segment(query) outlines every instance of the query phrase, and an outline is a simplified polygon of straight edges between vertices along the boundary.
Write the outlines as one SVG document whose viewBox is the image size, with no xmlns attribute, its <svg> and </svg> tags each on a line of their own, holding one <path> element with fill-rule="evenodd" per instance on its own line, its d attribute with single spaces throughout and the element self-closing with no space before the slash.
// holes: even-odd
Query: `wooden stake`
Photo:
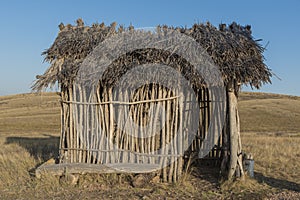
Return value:
<svg viewBox="0 0 300 200">
<path fill-rule="evenodd" d="M 242 146 L 240 132 L 240 121 L 239 116 L 238 109 L 236 109 L 237 124 L 237 128 L 238 144 L 238 149 L 237 153 L 238 157 L 238 167 L 239 165 L 238 169 L 240 170 L 241 179 L 244 179 L 244 175 L 245 175 L 242 162 Z"/>
<path fill-rule="evenodd" d="M 177 165 L 177 158 L 174 159 L 175 150 L 177 147 L 177 143 L 176 145 L 177 139 L 176 135 L 174 135 L 174 139 L 172 133 L 170 130 L 170 100 L 167 100 L 165 108 L 166 118 L 165 125 L 166 129 L 167 139 L 166 138 L 169 147 L 171 148 L 171 154 L 172 156 L 170 157 L 169 176 L 168 181 L 171 182 L 173 181 L 173 177 L 174 178 L 174 182 L 176 182 L 176 175 L 177 171 L 173 169 L 175 168 L 174 165 Z M 169 89 L 166 93 L 167 97 L 169 97 L 171 96 L 171 92 Z M 172 141 L 173 139 L 173 145 L 170 145 Z"/>
<path fill-rule="evenodd" d="M 175 126 L 176 130 L 179 129 L 176 133 L 173 134 L 178 135 L 178 139 L 179 143 L 178 148 L 179 149 L 178 154 L 182 155 L 178 158 L 178 159 L 177 176 L 178 178 L 181 177 L 182 173 L 183 165 L 183 159 L 184 149 L 185 149 L 188 138 L 188 132 L 186 133 L 187 135 L 185 135 L 183 128 L 188 124 L 184 124 L 184 109 L 183 111 L 184 103 L 184 96 L 182 92 L 180 95 L 182 95 L 181 96 L 177 102 L 179 103 L 177 104 L 176 105 L 176 110 L 175 112 L 177 117 L 175 119 Z M 178 125 L 178 119 L 179 121 L 179 128 Z M 179 116 L 178 115 L 179 112 Z M 179 117 L 179 119 L 177 118 Z M 179 135 L 178 133 L 179 131 Z"/>
</svg>

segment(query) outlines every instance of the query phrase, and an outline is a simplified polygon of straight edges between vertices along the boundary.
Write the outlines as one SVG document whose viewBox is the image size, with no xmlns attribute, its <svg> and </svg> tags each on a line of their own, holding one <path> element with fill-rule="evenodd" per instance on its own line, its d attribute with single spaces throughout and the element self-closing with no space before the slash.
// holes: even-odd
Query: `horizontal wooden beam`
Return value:
<svg viewBox="0 0 300 200">
<path fill-rule="evenodd" d="M 76 163 L 53 164 L 51 164 L 45 163 L 36 169 L 35 173 L 37 178 L 41 178 L 43 174 L 50 174 L 56 176 L 61 176 L 65 174 L 80 174 L 107 173 L 150 173 L 160 169 L 160 165 L 156 164 L 119 164 L 121 163 L 113 164 L 100 165 L 98 164 Z"/>
</svg>

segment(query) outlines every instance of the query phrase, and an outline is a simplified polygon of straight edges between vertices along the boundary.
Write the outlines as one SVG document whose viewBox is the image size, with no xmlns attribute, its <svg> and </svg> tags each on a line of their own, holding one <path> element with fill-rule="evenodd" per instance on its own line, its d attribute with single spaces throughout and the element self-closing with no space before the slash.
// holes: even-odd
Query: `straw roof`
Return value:
<svg viewBox="0 0 300 200">
<path fill-rule="evenodd" d="M 234 22 L 228 26 L 221 23 L 218 29 L 209 23 L 203 24 L 195 24 L 190 28 L 176 28 L 164 26 L 156 29 L 170 28 L 185 34 L 195 39 L 207 52 L 214 62 L 219 68 L 225 83 L 234 79 L 236 83 L 249 84 L 251 87 L 260 88 L 262 84 L 271 83 L 270 77 L 272 76 L 271 71 L 264 62 L 263 52 L 264 48 L 251 36 L 251 26 L 241 26 Z M 76 26 L 59 24 L 60 31 L 52 46 L 41 54 L 45 56 L 45 61 L 49 62 L 50 66 L 43 75 L 38 76 L 32 88 L 39 91 L 58 82 L 63 86 L 67 86 L 71 84 L 79 69 L 80 65 L 87 56 L 98 44 L 111 36 L 124 31 L 124 27 L 121 26 L 117 27 L 115 22 L 108 26 L 103 23 L 99 24 L 97 23 L 90 26 L 85 26 L 82 20 L 78 18 Z M 145 49 L 130 52 L 114 61 L 110 67 L 111 71 L 107 72 L 103 82 L 110 85 L 112 84 L 128 70 L 138 64 L 149 63 L 162 63 L 177 69 L 197 87 L 200 87 L 203 82 L 202 77 L 194 71 L 192 65 L 178 56 L 165 51 L 154 49 Z M 134 29 L 130 25 L 129 30 Z"/>
</svg>

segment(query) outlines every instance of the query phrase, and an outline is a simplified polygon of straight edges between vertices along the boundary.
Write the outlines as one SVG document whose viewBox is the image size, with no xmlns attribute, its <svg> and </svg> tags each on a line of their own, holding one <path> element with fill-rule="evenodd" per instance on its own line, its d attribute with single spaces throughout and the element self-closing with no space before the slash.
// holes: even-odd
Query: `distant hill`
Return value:
<svg viewBox="0 0 300 200">
<path fill-rule="evenodd" d="M 0 134 L 19 135 L 47 134 L 54 134 L 59 135 L 60 125 L 60 101 L 59 103 L 60 96 L 56 93 L 42 93 L 38 94 L 21 94 L 5 96 L 0 96 Z"/>
<path fill-rule="evenodd" d="M 241 122 L 241 131 L 254 132 L 268 132 L 277 134 L 286 133 L 300 133 L 300 97 L 294 96 L 265 93 L 261 93 L 245 92 L 240 94 L 239 101 L 239 110 Z"/>
<path fill-rule="evenodd" d="M 32 134 L 33 132 L 37 134 L 52 134 L 59 135 L 60 127 L 60 98 L 59 93 L 42 93 L 38 94 L 20 94 L 0 97 L 0 134 Z M 263 132 L 279 134 L 286 133 L 300 133 L 300 97 L 284 95 L 264 93 L 242 92 L 239 97 L 239 110 L 241 122 L 241 131 L 246 132 Z"/>
</svg>

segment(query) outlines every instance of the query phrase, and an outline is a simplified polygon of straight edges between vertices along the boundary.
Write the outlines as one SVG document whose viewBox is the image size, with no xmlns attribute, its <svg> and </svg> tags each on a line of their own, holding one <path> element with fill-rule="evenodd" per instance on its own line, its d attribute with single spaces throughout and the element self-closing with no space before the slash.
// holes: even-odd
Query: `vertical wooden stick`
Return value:
<svg viewBox="0 0 300 200">
<path fill-rule="evenodd" d="M 166 165 L 168 161 L 167 162 L 168 158 L 169 157 L 165 157 L 166 154 L 168 154 L 168 149 L 166 147 L 166 143 L 168 138 L 166 138 L 165 128 L 163 123 L 165 123 L 165 120 L 163 119 L 160 120 L 162 130 L 161 131 L 161 136 L 162 134 L 161 140 L 161 144 L 160 148 L 162 149 L 161 154 L 163 155 L 162 159 L 163 163 L 162 162 L 163 170 L 163 181 L 166 182 L 167 182 L 167 167 Z M 158 94 L 158 98 L 163 98 L 164 96 L 164 91 L 162 86 L 158 86 L 159 93 Z M 165 101 L 161 102 L 162 107 L 165 108 Z M 162 114 L 161 118 L 163 116 Z"/>
<path fill-rule="evenodd" d="M 176 145 L 177 139 L 176 135 L 173 135 L 171 131 L 170 130 L 170 100 L 164 101 L 165 103 L 165 109 L 166 119 L 165 123 L 166 131 L 166 135 L 168 146 L 170 146 L 171 154 L 170 159 L 169 174 L 168 181 L 171 182 L 174 180 L 175 183 L 176 178 L 176 173 L 177 173 L 174 169 L 174 165 L 178 164 L 176 162 L 177 158 L 175 157 L 174 159 L 175 150 L 177 147 L 177 143 Z M 166 93 L 166 96 L 168 99 L 171 95 L 171 91 L 169 90 L 164 92 Z M 171 145 L 171 142 L 173 142 L 173 145 Z M 173 179 L 174 177 L 175 179 Z"/>
<path fill-rule="evenodd" d="M 83 110 L 83 105 L 78 105 L 79 107 L 79 120 L 77 134 L 78 141 L 79 147 L 79 155 L 78 162 L 83 162 L 83 151 L 82 153 L 83 145 L 83 140 L 82 142 L 83 138 L 83 119 L 84 115 Z M 81 103 L 83 100 L 82 91 L 80 86 L 78 86 L 79 100 Z"/>
<path fill-rule="evenodd" d="M 150 127 L 152 127 L 152 130 L 148 130 L 151 132 L 152 131 L 153 133 L 151 139 L 151 147 L 149 144 L 150 148 L 150 151 L 148 152 L 153 152 L 154 154 L 155 150 L 155 138 L 157 137 L 156 134 L 156 129 L 158 113 L 158 109 L 154 110 L 153 108 L 152 111 L 151 115 L 152 119 L 152 124 L 150 124 Z M 155 99 L 156 93 L 156 88 L 155 90 L 156 86 L 154 82 L 151 86 L 151 98 L 152 100 Z M 151 164 L 154 164 L 155 162 L 155 158 L 152 157 L 150 161 Z M 158 158 L 158 163 L 160 159 L 161 158 Z M 158 105 L 158 103 L 155 104 Z"/>
<path fill-rule="evenodd" d="M 71 111 L 71 115 L 73 115 L 73 125 L 74 129 L 72 139 L 74 143 L 73 145 L 74 149 L 74 151 L 72 151 L 74 154 L 74 162 L 78 163 L 78 155 L 79 153 L 78 148 L 79 148 L 77 144 L 78 144 L 78 114 L 77 109 L 78 105 L 73 105 L 70 111 Z M 76 87 L 77 86 L 73 85 L 73 89 L 72 94 L 69 95 L 72 96 L 73 96 L 73 101 L 78 101 L 76 97 L 77 92 Z M 78 150 L 75 150 L 76 149 Z"/>
<path fill-rule="evenodd" d="M 238 149 L 237 153 L 238 157 L 238 164 L 241 176 L 241 179 L 244 179 L 244 174 L 245 176 L 242 162 L 242 146 L 240 132 L 240 120 L 239 116 L 238 109 L 236 109 L 237 126 L 237 130 L 238 144 Z"/>
<path fill-rule="evenodd" d="M 178 137 L 179 145 L 178 144 L 179 154 L 181 155 L 178 159 L 177 176 L 178 177 L 180 177 L 182 175 L 183 161 L 183 157 L 185 145 L 186 141 L 184 140 L 188 139 L 188 133 L 186 133 L 187 135 L 185 138 L 183 127 L 183 125 L 187 125 L 182 123 L 184 123 L 183 119 L 184 115 L 183 111 L 184 97 L 183 93 L 180 93 L 180 96 L 178 100 L 178 104 L 176 107 L 176 113 L 179 113 L 179 119 L 178 119 L 175 121 L 176 129 L 177 129 L 178 124 L 177 126 L 178 120 L 179 120 L 179 125 L 178 129 L 179 135 L 178 133 L 174 134 L 179 136 Z"/>
<path fill-rule="evenodd" d="M 108 143 L 109 141 L 110 150 L 114 150 L 110 152 L 111 159 L 111 163 L 115 163 L 115 150 L 113 142 L 114 138 L 114 110 L 113 103 L 110 103 L 109 106 L 109 138 Z M 108 92 L 108 97 L 109 101 L 113 101 L 113 99 L 112 88 L 110 88 Z"/>
<path fill-rule="evenodd" d="M 62 101 L 65 101 L 65 89 L 66 88 L 62 87 L 61 92 L 61 96 L 62 100 L 61 105 L 61 131 L 60 146 L 59 159 L 59 163 L 63 163 L 65 159 L 65 147 L 66 131 L 65 132 L 66 127 L 66 123 L 65 118 L 66 120 L 65 113 L 66 115 L 65 103 Z"/>
<path fill-rule="evenodd" d="M 115 144 L 118 148 L 120 150 L 124 147 L 123 146 L 124 140 L 123 142 L 124 135 L 121 131 L 121 128 L 123 127 L 119 127 L 121 123 L 121 120 L 123 112 L 122 107 L 124 105 L 119 105 L 116 110 L 117 112 L 117 123 L 116 138 L 116 144 Z M 122 158 L 122 152 L 123 151 L 119 151 L 117 155 L 117 162 L 120 163 Z M 122 91 L 118 91 L 117 95 L 117 99 L 120 99 L 118 100 L 123 101 L 122 97 L 123 95 Z"/>
</svg>

